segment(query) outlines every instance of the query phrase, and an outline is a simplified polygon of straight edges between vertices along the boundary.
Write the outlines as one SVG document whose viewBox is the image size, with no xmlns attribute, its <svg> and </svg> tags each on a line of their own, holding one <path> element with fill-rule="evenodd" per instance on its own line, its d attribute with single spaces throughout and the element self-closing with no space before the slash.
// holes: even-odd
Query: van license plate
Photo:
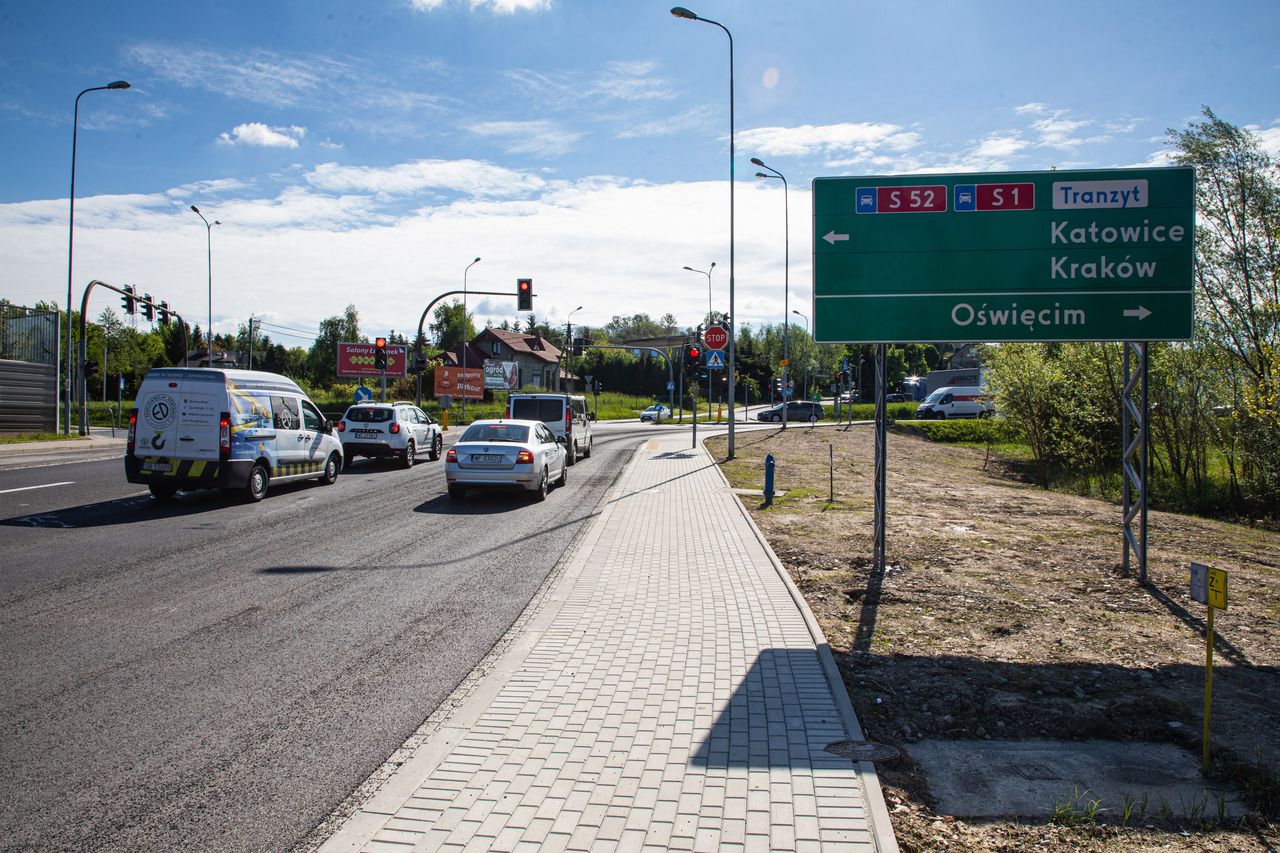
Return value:
<svg viewBox="0 0 1280 853">
<path fill-rule="evenodd" d="M 471 457 L 473 462 L 478 463 L 487 463 L 492 464 L 504 462 L 504 457 L 499 454 L 475 454 Z"/>
<path fill-rule="evenodd" d="M 172 464 L 168 462 L 144 462 L 141 467 L 142 471 L 157 473 L 168 473 L 172 471 Z"/>
</svg>

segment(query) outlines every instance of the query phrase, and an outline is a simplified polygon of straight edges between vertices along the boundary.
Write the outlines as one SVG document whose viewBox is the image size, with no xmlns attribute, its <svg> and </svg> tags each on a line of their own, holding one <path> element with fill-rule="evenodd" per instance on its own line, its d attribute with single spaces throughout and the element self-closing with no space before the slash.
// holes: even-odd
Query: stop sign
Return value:
<svg viewBox="0 0 1280 853">
<path fill-rule="evenodd" d="M 716 325 L 707 328 L 704 335 L 704 340 L 707 347 L 714 350 L 721 350 L 728 344 L 728 333 L 724 327 Z"/>
</svg>

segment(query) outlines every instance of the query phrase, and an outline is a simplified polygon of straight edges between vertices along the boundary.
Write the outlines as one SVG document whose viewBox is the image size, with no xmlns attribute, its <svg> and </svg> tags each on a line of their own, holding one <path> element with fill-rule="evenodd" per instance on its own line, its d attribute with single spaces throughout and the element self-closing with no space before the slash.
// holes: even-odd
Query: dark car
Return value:
<svg viewBox="0 0 1280 853">
<path fill-rule="evenodd" d="M 821 404 L 807 401 L 791 401 L 786 404 L 786 421 L 791 422 L 813 422 L 825 418 L 825 412 Z M 783 421 L 783 404 L 777 404 L 758 413 L 756 418 L 760 421 L 779 423 Z"/>
</svg>

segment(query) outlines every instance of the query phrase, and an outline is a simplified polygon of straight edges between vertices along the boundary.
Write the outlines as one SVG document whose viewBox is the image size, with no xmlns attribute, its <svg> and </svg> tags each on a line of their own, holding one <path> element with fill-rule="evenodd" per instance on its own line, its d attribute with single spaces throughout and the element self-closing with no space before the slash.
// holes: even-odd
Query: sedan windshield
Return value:
<svg viewBox="0 0 1280 853">
<path fill-rule="evenodd" d="M 529 427 L 511 424 L 474 424 L 465 431 L 460 440 L 462 442 L 487 442 L 491 443 L 504 442 L 524 443 L 528 441 L 529 435 Z"/>
</svg>

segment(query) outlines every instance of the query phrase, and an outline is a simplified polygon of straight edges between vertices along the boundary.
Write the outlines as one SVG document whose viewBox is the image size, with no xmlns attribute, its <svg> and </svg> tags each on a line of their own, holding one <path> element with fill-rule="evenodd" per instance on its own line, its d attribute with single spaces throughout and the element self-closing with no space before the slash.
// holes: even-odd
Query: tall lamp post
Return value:
<svg viewBox="0 0 1280 853">
<path fill-rule="evenodd" d="M 735 456 L 735 354 L 736 346 L 734 329 L 735 317 L 735 287 L 734 168 L 735 149 L 734 138 L 734 104 L 733 39 L 731 32 L 722 23 L 701 17 L 686 8 L 677 6 L 671 9 L 673 17 L 704 22 L 718 27 L 728 36 L 729 54 L 729 141 L 730 237 L 730 269 L 729 298 L 727 375 L 729 416 L 727 439 L 727 459 L 732 460 Z"/>
<path fill-rule="evenodd" d="M 572 355 L 572 348 L 573 344 L 571 319 L 572 315 L 578 311 L 582 310 L 583 306 L 580 306 L 570 311 L 566 317 L 566 340 L 565 338 L 566 347 Z M 560 363 L 558 359 L 557 364 L 557 390 L 563 390 L 563 385 L 560 373 Z"/>
<path fill-rule="evenodd" d="M 808 397 L 808 372 L 809 368 L 808 361 L 806 358 L 806 362 L 804 376 L 804 394 L 806 400 Z M 806 334 L 810 336 L 809 327 L 809 321 L 808 317 L 797 310 L 793 309 L 791 313 L 801 317 L 805 320 L 806 328 Z"/>
<path fill-rule="evenodd" d="M 784 348 L 783 359 L 787 363 L 783 365 L 783 388 L 787 387 L 789 368 L 789 188 L 787 180 L 781 173 L 765 164 L 758 158 L 753 158 L 749 162 L 769 172 L 757 172 L 756 177 L 762 179 L 780 179 L 784 187 Z M 784 399 L 782 428 L 786 430 L 788 421 L 788 409 L 784 392 Z"/>
<path fill-rule="evenodd" d="M 73 145 L 72 150 L 69 213 L 68 261 L 66 357 L 64 399 L 64 434 L 70 435 L 73 373 L 72 318 L 73 294 L 73 246 L 76 152 L 78 131 L 78 106 L 80 98 L 88 92 L 107 90 L 128 89 L 131 85 L 128 81 L 118 80 L 103 86 L 91 87 L 83 90 L 76 96 L 73 112 Z"/>
<path fill-rule="evenodd" d="M 481 258 L 477 256 L 464 270 L 464 287 L 462 327 L 462 367 L 463 373 L 460 387 L 462 392 L 462 419 L 465 423 L 466 413 L 466 382 L 467 356 L 470 342 L 467 338 L 467 274 L 472 266 L 480 262 Z"/>
<path fill-rule="evenodd" d="M 211 224 L 201 212 L 196 205 L 192 204 L 189 208 L 198 215 L 207 227 L 207 256 L 208 278 L 208 326 L 206 330 L 206 338 L 208 358 L 208 367 L 213 368 L 213 343 L 212 320 L 212 284 L 211 261 L 211 230 L 213 226 L 222 224 L 220 220 L 214 220 Z"/>
<path fill-rule="evenodd" d="M 699 270 L 686 265 L 682 269 L 705 275 L 708 282 L 708 306 L 707 325 L 709 326 L 712 322 L 712 298 L 711 273 L 717 264 L 713 261 L 707 271 Z M 710 371 L 708 371 L 708 389 L 707 396 L 708 418 L 710 420 L 712 407 L 711 392 L 712 385 Z"/>
</svg>

